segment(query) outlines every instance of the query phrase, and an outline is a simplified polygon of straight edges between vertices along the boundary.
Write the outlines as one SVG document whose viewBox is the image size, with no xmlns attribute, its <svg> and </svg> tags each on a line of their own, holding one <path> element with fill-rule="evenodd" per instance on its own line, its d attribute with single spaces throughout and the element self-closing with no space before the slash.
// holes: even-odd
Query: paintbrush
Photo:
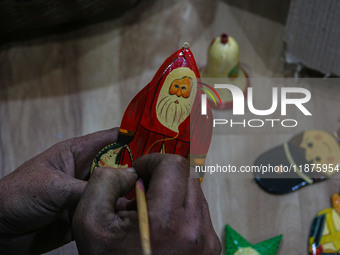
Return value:
<svg viewBox="0 0 340 255">
<path fill-rule="evenodd" d="M 149 227 L 148 216 L 146 200 L 145 190 L 143 180 L 139 178 L 136 183 L 136 192 L 137 206 L 139 222 L 139 228 L 140 234 L 143 253 L 143 255 L 150 255 L 152 254 L 151 249 L 150 236 Z"/>
</svg>

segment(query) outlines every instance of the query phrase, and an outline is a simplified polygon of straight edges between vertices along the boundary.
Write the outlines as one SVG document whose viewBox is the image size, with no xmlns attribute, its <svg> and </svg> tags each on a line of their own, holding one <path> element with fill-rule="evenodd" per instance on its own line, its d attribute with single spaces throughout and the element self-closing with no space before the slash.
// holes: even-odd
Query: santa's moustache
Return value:
<svg viewBox="0 0 340 255">
<path fill-rule="evenodd" d="M 190 112 L 190 98 L 179 97 L 176 95 L 167 95 L 160 99 L 158 105 L 156 106 L 156 110 L 160 119 L 160 121 L 163 125 L 166 124 L 166 126 L 173 128 L 173 127 L 177 127 L 189 116 Z"/>
</svg>

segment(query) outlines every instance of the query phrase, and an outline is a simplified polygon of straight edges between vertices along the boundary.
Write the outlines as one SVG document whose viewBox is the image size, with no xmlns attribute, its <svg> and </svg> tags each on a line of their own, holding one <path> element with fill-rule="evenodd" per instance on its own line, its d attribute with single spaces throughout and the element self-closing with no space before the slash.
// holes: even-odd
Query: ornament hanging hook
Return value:
<svg viewBox="0 0 340 255">
<path fill-rule="evenodd" d="M 190 46 L 189 42 L 184 42 L 183 44 L 183 48 L 188 49 L 190 48 Z"/>
</svg>

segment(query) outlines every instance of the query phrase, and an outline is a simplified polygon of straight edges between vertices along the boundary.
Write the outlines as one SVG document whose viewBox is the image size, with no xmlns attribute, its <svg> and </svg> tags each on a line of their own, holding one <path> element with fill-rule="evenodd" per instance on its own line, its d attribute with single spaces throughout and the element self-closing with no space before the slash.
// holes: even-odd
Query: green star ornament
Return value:
<svg viewBox="0 0 340 255">
<path fill-rule="evenodd" d="M 225 254 L 228 255 L 275 255 L 279 247 L 280 242 L 283 236 L 281 235 L 275 237 L 256 244 L 251 244 L 244 238 L 238 233 L 228 225 L 226 225 L 225 230 L 225 243 L 226 247 Z"/>
</svg>

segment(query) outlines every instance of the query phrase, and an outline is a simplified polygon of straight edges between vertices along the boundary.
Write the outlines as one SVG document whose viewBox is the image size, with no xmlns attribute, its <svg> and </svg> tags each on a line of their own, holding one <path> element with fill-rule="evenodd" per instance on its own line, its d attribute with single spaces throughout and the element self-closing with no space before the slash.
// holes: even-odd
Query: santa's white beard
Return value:
<svg viewBox="0 0 340 255">
<path fill-rule="evenodd" d="M 178 133 L 178 126 L 189 116 L 190 112 L 190 98 L 178 97 L 174 94 L 175 95 L 166 95 L 158 99 L 158 103 L 156 107 L 157 116 L 161 124 L 174 131 Z M 177 100 L 178 104 L 174 102 Z"/>
</svg>

